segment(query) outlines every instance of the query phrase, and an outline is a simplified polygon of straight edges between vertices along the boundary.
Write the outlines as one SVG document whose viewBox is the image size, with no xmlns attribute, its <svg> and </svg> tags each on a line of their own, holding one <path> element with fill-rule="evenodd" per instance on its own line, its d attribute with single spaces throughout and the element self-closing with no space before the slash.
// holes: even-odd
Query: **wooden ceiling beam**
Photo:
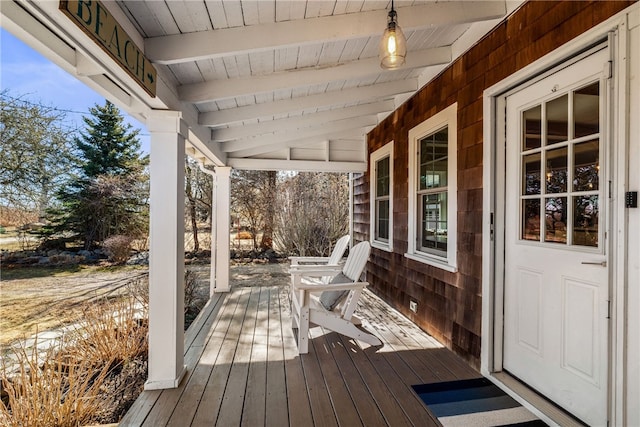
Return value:
<svg viewBox="0 0 640 427">
<path fill-rule="evenodd" d="M 220 142 L 268 134 L 283 130 L 302 129 L 316 125 L 321 123 L 327 126 L 331 126 L 331 122 L 346 119 L 393 111 L 396 105 L 393 100 L 388 100 L 344 108 L 339 108 L 290 118 L 267 121 L 253 125 L 246 125 L 220 129 L 214 129 L 212 132 L 212 140 Z"/>
<path fill-rule="evenodd" d="M 387 10 L 378 10 L 280 22 L 146 38 L 145 43 L 145 55 L 153 62 L 160 64 L 173 64 L 282 48 L 308 44 L 375 36 L 380 34 L 387 20 Z M 443 26 L 482 21 L 503 17 L 507 11 L 505 1 L 448 1 L 397 8 L 399 22 L 405 31 L 434 26 Z"/>
<path fill-rule="evenodd" d="M 358 60 L 343 64 L 337 64 L 333 67 L 309 68 L 264 75 L 241 78 L 217 80 L 179 86 L 178 90 L 179 98 L 185 102 L 201 103 L 298 87 L 309 86 L 337 81 L 357 79 L 373 75 L 390 72 L 381 69 L 378 57 Z M 451 47 L 440 47 L 411 52 L 401 71 L 449 63 L 451 59 Z"/>
<path fill-rule="evenodd" d="M 214 127 L 260 118 L 272 118 L 273 116 L 320 107 L 352 103 L 355 99 L 364 102 L 390 98 L 402 93 L 415 92 L 418 88 L 417 79 L 404 80 L 322 93 L 314 95 L 252 105 L 199 114 L 199 124 Z"/>
</svg>

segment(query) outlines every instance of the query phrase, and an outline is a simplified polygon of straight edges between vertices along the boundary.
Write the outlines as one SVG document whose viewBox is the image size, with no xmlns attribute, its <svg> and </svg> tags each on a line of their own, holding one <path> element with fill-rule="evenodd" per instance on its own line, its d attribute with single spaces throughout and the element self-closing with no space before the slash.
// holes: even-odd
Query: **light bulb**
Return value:
<svg viewBox="0 0 640 427">
<path fill-rule="evenodd" d="M 395 32 L 391 32 L 389 36 L 387 46 L 387 50 L 390 55 L 395 55 L 397 50 L 397 47 L 396 36 Z"/>
</svg>

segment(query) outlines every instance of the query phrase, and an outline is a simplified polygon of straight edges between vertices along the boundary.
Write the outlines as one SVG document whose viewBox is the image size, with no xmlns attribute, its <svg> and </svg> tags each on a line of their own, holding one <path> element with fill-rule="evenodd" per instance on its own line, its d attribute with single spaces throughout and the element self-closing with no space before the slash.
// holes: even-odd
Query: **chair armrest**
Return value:
<svg viewBox="0 0 640 427">
<path fill-rule="evenodd" d="M 370 284 L 367 282 L 352 282 L 348 283 L 338 283 L 322 285 L 318 285 L 296 284 L 294 289 L 298 290 L 318 292 L 326 291 L 341 290 L 346 290 L 363 289 Z"/>
<path fill-rule="evenodd" d="M 301 262 L 306 263 L 316 263 L 314 264 L 322 263 L 326 264 L 328 262 L 329 258 L 330 257 L 305 257 L 293 256 L 288 258 L 291 262 L 293 266 Z"/>
<path fill-rule="evenodd" d="M 334 275 L 342 271 L 343 266 L 339 265 L 333 266 L 320 266 L 316 265 L 312 266 L 303 266 L 298 265 L 292 266 L 289 270 L 289 274 L 296 276 L 321 277 Z"/>
</svg>

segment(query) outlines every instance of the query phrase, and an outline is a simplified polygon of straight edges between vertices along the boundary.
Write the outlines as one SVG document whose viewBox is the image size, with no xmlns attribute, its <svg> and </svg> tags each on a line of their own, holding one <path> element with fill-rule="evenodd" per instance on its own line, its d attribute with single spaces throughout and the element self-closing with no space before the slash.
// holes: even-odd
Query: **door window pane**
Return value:
<svg viewBox="0 0 640 427">
<path fill-rule="evenodd" d="M 589 196 L 581 196 L 573 197 L 574 201 L 574 217 L 573 244 L 581 246 L 587 246 L 598 247 L 598 228 L 599 224 L 598 220 L 599 212 L 597 195 L 591 195 Z"/>
<path fill-rule="evenodd" d="M 567 243 L 567 197 L 559 197 L 557 198 L 545 198 L 545 242 L 562 243 Z"/>
<path fill-rule="evenodd" d="M 558 149 L 548 150 L 546 154 L 546 193 L 562 193 L 567 191 L 568 147 Z"/>
<path fill-rule="evenodd" d="M 599 82 L 596 82 L 574 92 L 574 137 L 577 138 L 589 135 L 599 133 Z"/>
<path fill-rule="evenodd" d="M 525 199 L 523 202 L 522 231 L 522 239 L 525 240 L 540 241 L 540 199 Z"/>
<path fill-rule="evenodd" d="M 547 140 L 546 144 L 551 145 L 560 142 L 568 141 L 568 94 L 546 103 L 546 120 L 547 130 L 546 134 Z"/>
<path fill-rule="evenodd" d="M 541 137 L 542 133 L 541 118 L 541 106 L 539 105 L 523 112 L 523 126 L 524 130 L 523 141 L 523 151 L 525 151 L 541 147 Z"/>
<path fill-rule="evenodd" d="M 523 169 L 524 173 L 523 182 L 523 188 L 522 190 L 524 195 L 532 195 L 541 193 L 541 156 L 539 152 L 535 154 L 527 155 L 523 157 Z"/>
<path fill-rule="evenodd" d="M 599 141 L 595 140 L 577 144 L 574 147 L 574 171 L 573 186 L 574 191 L 587 191 L 598 190 L 599 184 Z"/>
</svg>

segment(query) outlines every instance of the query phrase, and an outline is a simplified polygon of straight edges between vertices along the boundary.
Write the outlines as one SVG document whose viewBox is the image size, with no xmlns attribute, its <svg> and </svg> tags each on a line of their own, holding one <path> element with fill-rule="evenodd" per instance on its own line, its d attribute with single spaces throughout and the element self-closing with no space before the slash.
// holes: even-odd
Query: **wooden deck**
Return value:
<svg viewBox="0 0 640 427">
<path fill-rule="evenodd" d="M 120 426 L 287 426 L 426 426 L 438 424 L 412 390 L 410 385 L 476 377 L 480 375 L 464 362 L 371 293 L 366 292 L 358 311 L 364 326 L 383 340 L 383 347 L 372 347 L 317 328 L 313 329 L 308 354 L 299 357 L 289 315 L 288 287 L 277 286 L 234 287 L 230 293 L 215 295 L 186 334 L 185 357 L 188 373 L 178 389 L 143 392 L 121 422 Z"/>
</svg>

